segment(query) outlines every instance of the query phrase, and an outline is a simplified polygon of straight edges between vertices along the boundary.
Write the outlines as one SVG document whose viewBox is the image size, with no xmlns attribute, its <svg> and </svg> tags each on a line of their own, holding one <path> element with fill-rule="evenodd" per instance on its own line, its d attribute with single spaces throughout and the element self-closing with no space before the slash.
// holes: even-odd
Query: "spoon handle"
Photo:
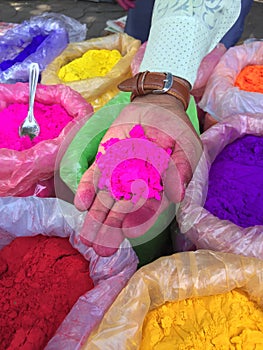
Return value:
<svg viewBox="0 0 263 350">
<path fill-rule="evenodd" d="M 38 63 L 32 63 L 30 64 L 29 81 L 29 118 L 30 122 L 32 122 L 33 116 L 33 111 L 35 96 L 38 81 L 39 73 L 39 67 Z"/>
</svg>

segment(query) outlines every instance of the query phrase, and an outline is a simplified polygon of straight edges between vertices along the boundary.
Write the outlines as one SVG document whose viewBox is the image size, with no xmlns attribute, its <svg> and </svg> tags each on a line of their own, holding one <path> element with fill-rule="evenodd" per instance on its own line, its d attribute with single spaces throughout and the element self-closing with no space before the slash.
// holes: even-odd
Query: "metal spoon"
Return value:
<svg viewBox="0 0 263 350">
<path fill-rule="evenodd" d="M 36 120 L 34 116 L 33 110 L 36 90 L 37 85 L 39 76 L 39 65 L 36 63 L 31 63 L 29 69 L 30 69 L 29 76 L 29 107 L 27 116 L 22 123 L 19 128 L 19 133 L 20 137 L 22 137 L 27 135 L 32 139 L 40 134 L 40 127 Z"/>
</svg>

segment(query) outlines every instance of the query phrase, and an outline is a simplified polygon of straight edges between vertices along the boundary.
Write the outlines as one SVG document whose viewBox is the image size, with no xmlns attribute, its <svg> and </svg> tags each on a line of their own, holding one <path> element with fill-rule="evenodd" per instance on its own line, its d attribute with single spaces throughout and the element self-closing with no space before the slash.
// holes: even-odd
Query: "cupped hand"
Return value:
<svg viewBox="0 0 263 350">
<path fill-rule="evenodd" d="M 125 107 L 105 135 L 100 144 L 98 151 L 100 156 L 84 174 L 81 179 L 74 201 L 75 205 L 80 211 L 88 211 L 80 235 L 83 242 L 92 247 L 100 256 L 108 256 L 113 254 L 118 248 L 125 237 L 132 238 L 141 236 L 152 226 L 159 216 L 168 206 L 171 202 L 177 203 L 182 200 L 186 187 L 190 180 L 202 152 L 201 142 L 186 114 L 180 101 L 169 95 L 148 95 L 134 99 L 132 103 Z M 160 192 L 149 197 L 150 178 L 148 183 L 141 186 L 140 177 L 132 179 L 136 193 L 136 186 L 141 188 L 141 193 L 148 194 L 137 198 L 133 191 L 127 195 L 117 195 L 112 186 L 113 182 L 114 171 L 122 164 L 127 164 L 127 170 L 122 176 L 127 178 L 128 174 L 134 170 L 129 167 L 130 162 L 122 163 L 131 159 L 139 159 L 150 163 L 152 174 L 156 171 L 160 174 Z M 138 124 L 143 129 L 145 138 L 131 138 L 131 132 Z M 162 172 L 159 162 L 160 157 L 168 158 L 166 170 Z M 104 162 L 100 168 L 100 158 L 104 156 Z M 122 140 L 116 143 L 111 140 Z M 117 182 L 122 181 L 119 177 Z M 108 148 L 104 150 L 107 143 Z M 107 175 L 106 179 L 101 179 Z"/>
<path fill-rule="evenodd" d="M 135 6 L 135 0 L 116 0 L 119 5 L 125 10 L 129 10 L 130 8 L 134 8 Z"/>
</svg>

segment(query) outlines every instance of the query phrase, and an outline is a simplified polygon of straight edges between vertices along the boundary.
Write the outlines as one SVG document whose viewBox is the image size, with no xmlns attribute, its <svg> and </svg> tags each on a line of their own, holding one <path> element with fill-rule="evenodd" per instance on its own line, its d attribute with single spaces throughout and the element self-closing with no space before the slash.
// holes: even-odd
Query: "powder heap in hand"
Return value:
<svg viewBox="0 0 263 350">
<path fill-rule="evenodd" d="M 263 65 L 249 65 L 244 68 L 241 71 L 238 75 L 235 82 L 235 86 L 239 87 L 242 90 L 253 92 L 256 92 L 263 93 Z"/>
<path fill-rule="evenodd" d="M 191 298 L 175 302 L 168 302 L 161 306 L 149 312 L 146 316 L 143 327 L 142 336 L 142 340 L 140 350 L 199 350 L 232 349 L 234 350 L 263 349 L 263 310 L 254 302 L 249 299 L 247 295 L 238 291 L 234 290 L 225 294 L 195 298 Z"/>
<path fill-rule="evenodd" d="M 99 50 L 93 49 L 94 50 L 89 50 L 82 56 L 72 61 L 64 66 L 59 70 L 58 77 L 65 82 L 77 81 L 100 76 L 105 76 L 116 64 L 120 60 L 122 56 L 118 50 L 109 50 L 103 49 Z"/>
<path fill-rule="evenodd" d="M 53 336 L 59 326 L 67 315 L 78 298 L 89 290 L 93 288 L 93 283 L 89 275 L 89 262 L 76 250 L 70 244 L 68 238 L 38 236 L 17 238 L 7 246 L 0 251 L 0 328 L 1 350 L 42 350 Z"/>
<path fill-rule="evenodd" d="M 36 101 L 34 105 L 34 115 L 40 126 L 40 135 L 31 140 L 29 136 L 19 137 L 19 127 L 27 115 L 28 109 L 28 104 L 17 103 L 11 104 L 0 112 L 0 118 L 1 124 L 5 126 L 0 129 L 0 148 L 6 148 L 21 151 L 32 147 L 41 141 L 56 138 L 67 124 L 73 119 L 62 106 L 58 104 L 48 105 L 43 104 Z"/>
<path fill-rule="evenodd" d="M 116 199 L 131 199 L 134 203 L 138 202 L 140 198 L 154 198 L 161 201 L 161 193 L 163 190 L 162 176 L 167 168 L 172 150 L 170 149 L 165 150 L 157 145 L 146 137 L 143 129 L 141 125 L 135 125 L 130 132 L 130 137 L 122 140 L 115 138 L 110 139 L 101 145 L 105 148 L 105 154 L 99 153 L 97 155 L 96 161 L 101 173 L 98 186 L 100 190 L 105 188 L 111 191 L 112 196 Z"/>
<path fill-rule="evenodd" d="M 256 225 L 263 225 L 263 194 L 262 190 L 263 186 L 263 137 L 251 135 L 247 135 L 236 140 L 224 148 L 221 153 L 217 156 L 210 169 L 209 176 L 208 192 L 204 207 L 214 215 L 223 220 L 228 220 L 242 227 L 248 227 Z"/>
</svg>

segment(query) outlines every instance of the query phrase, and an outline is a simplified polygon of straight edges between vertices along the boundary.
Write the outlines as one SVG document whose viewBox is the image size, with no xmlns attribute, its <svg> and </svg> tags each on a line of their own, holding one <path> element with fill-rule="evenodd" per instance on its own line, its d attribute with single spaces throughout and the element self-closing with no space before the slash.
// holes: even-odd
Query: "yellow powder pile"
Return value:
<svg viewBox="0 0 263 350">
<path fill-rule="evenodd" d="M 81 80 L 101 76 L 105 76 L 116 64 L 120 60 L 122 56 L 118 50 L 107 50 L 105 49 L 97 50 L 88 50 L 83 56 L 72 61 L 60 69 L 58 74 L 59 78 L 65 82 L 69 82 Z"/>
<path fill-rule="evenodd" d="M 254 302 L 249 300 L 246 294 L 235 290 L 225 294 L 196 298 L 187 299 L 182 301 L 170 303 L 166 303 L 158 308 L 149 312 L 145 319 L 143 327 L 143 335 L 140 350 L 208 350 L 212 349 L 225 350 L 233 349 L 238 350 L 263 350 L 263 310 Z"/>
</svg>

